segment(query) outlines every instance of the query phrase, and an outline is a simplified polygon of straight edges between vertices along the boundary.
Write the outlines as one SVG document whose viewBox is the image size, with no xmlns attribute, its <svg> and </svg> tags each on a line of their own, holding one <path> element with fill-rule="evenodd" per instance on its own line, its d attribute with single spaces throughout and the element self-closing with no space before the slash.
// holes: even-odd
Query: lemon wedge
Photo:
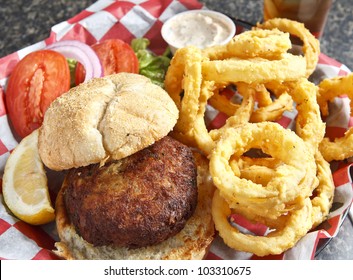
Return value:
<svg viewBox="0 0 353 280">
<path fill-rule="evenodd" d="M 54 220 L 55 216 L 54 210 L 51 204 L 48 187 L 46 173 L 38 151 L 38 130 L 36 130 L 21 141 L 8 158 L 4 171 L 2 188 L 3 192 L 4 200 L 7 206 L 15 216 L 21 220 L 33 225 L 38 225 L 47 223 Z"/>
</svg>

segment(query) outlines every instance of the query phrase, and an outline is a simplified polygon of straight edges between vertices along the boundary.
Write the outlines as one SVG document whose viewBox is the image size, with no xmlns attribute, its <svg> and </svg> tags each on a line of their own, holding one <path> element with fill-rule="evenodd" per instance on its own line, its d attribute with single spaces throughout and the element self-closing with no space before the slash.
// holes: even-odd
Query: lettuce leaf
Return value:
<svg viewBox="0 0 353 280">
<path fill-rule="evenodd" d="M 168 47 L 166 50 L 161 56 L 156 55 L 148 49 L 150 42 L 147 38 L 136 38 L 131 41 L 131 46 L 136 54 L 139 62 L 139 69 L 140 67 L 139 73 L 151 79 L 152 82 L 164 88 L 164 81 L 167 70 L 170 64 L 170 50 Z"/>
</svg>

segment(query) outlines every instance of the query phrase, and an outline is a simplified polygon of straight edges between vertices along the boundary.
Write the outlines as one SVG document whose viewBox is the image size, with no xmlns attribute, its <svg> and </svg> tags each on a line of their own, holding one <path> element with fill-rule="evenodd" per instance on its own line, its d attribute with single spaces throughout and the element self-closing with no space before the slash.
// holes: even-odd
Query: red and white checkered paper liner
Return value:
<svg viewBox="0 0 353 280">
<path fill-rule="evenodd" d="M 4 102 L 7 79 L 17 62 L 30 52 L 40 49 L 53 42 L 68 39 L 75 39 L 90 44 L 106 39 L 115 37 L 130 42 L 133 37 L 145 37 L 151 40 L 150 48 L 159 55 L 164 51 L 167 45 L 163 40 L 160 33 L 161 26 L 170 16 L 186 10 L 203 8 L 203 4 L 193 0 L 154 0 L 146 1 L 140 0 L 122 1 L 100 0 L 72 18 L 54 26 L 51 31 L 49 38 L 0 59 L 0 184 L 6 160 L 13 149 L 17 146 L 18 142 L 11 129 Z M 53 253 L 54 243 L 57 239 L 55 222 L 44 226 L 31 226 L 13 217 L 6 207 L 3 202 L 0 187 L 0 259 L 58 259 Z M 353 200 L 352 180 L 350 172 L 351 163 L 338 163 L 332 167 L 336 170 L 333 174 L 336 187 L 333 208 L 327 221 L 321 225 L 319 229 L 309 233 L 299 241 L 295 247 L 281 255 L 266 257 L 272 259 L 313 259 L 320 243 L 336 235 L 344 218 Z M 334 104 L 336 113 L 327 120 L 328 132 L 330 136 L 342 136 L 348 127 L 352 126 L 352 120 L 349 114 L 349 100 L 345 98 L 336 98 Z M 259 259 L 251 254 L 236 251 L 227 247 L 220 238 L 217 236 L 206 259 Z M 315 74 L 317 79 L 345 75 L 351 71 L 340 63 L 322 54 Z M 224 122 L 225 116 L 211 109 L 207 115 L 210 120 L 209 127 L 217 127 Z M 296 111 L 285 113 L 279 123 L 286 127 L 291 127 L 296 115 Z M 262 228 L 255 228 L 245 221 L 239 220 L 239 224 L 251 231 L 264 234 Z"/>
</svg>

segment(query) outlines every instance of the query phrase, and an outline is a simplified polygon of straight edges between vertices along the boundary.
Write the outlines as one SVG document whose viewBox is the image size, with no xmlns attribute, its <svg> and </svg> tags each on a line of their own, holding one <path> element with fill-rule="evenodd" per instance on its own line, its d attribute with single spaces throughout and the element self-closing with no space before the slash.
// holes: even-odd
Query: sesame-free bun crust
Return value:
<svg viewBox="0 0 353 280">
<path fill-rule="evenodd" d="M 150 145 L 167 135 L 173 129 L 178 117 L 178 110 L 173 101 L 162 88 L 154 84 L 147 78 L 138 74 L 121 73 L 99 78 L 95 78 L 72 89 L 55 100 L 46 111 L 42 125 L 39 131 L 39 153 L 44 164 L 52 170 L 62 170 L 84 166 L 94 163 L 104 163 L 108 158 L 119 159 L 128 156 Z"/>
<path fill-rule="evenodd" d="M 205 257 L 214 238 L 215 231 L 211 213 L 211 204 L 214 191 L 214 186 L 208 170 L 208 160 L 200 154 L 195 152 L 194 154 L 197 166 L 198 202 L 196 209 L 193 215 L 187 222 L 185 226 L 179 233 L 156 245 L 135 249 L 129 249 L 124 247 L 104 246 L 94 246 L 83 239 L 75 230 L 66 213 L 64 202 L 63 193 L 65 190 L 65 181 L 56 201 L 56 223 L 60 241 L 55 244 L 57 250 L 53 251 L 59 256 L 65 259 L 96 259 L 100 260 L 104 259 L 137 260 L 148 260 L 152 259 L 157 260 L 178 260 L 201 259 Z"/>
</svg>

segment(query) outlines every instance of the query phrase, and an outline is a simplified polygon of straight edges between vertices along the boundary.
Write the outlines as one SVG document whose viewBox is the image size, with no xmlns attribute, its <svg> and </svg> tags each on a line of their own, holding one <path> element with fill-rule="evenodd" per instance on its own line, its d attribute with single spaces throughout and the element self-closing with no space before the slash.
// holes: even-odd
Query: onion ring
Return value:
<svg viewBox="0 0 353 280">
<path fill-rule="evenodd" d="M 330 141 L 330 139 L 326 137 L 324 138 L 320 144 L 319 149 L 325 159 L 329 162 L 336 160 L 337 161 L 343 160 L 353 156 L 353 128 L 349 128 L 345 133 L 343 137 L 339 138 L 335 138 L 334 141 Z"/>
<path fill-rule="evenodd" d="M 238 90 L 242 92 L 243 98 L 242 104 L 238 108 L 238 110 L 234 112 L 232 116 L 227 119 L 225 124 L 221 128 L 212 130 L 208 132 L 204 119 L 204 115 L 206 110 L 206 104 L 208 99 L 212 96 L 212 92 L 210 92 L 210 86 L 214 87 L 214 83 L 208 82 L 208 86 L 203 87 L 201 94 L 203 100 L 200 104 L 199 111 L 196 118 L 194 129 L 194 135 L 196 142 L 198 146 L 206 155 L 210 155 L 220 135 L 230 127 L 235 127 L 241 124 L 248 122 L 250 118 L 254 105 L 254 91 L 250 88 L 248 88 L 245 84 L 239 83 L 238 86 Z M 244 92 L 241 90 L 244 89 Z"/>
<path fill-rule="evenodd" d="M 275 100 L 275 101 L 268 105 L 264 107 L 259 107 L 258 109 L 254 110 L 253 114 L 251 115 L 250 122 L 254 122 L 273 121 L 277 120 L 282 116 L 284 111 L 288 111 L 292 110 L 293 106 L 293 102 L 292 98 L 289 94 L 285 93 L 281 95 Z"/>
<path fill-rule="evenodd" d="M 242 59 L 233 57 L 225 60 L 217 60 L 209 61 L 205 60 L 202 64 L 202 74 L 204 79 L 208 80 L 212 80 L 220 84 L 225 84 L 241 82 L 250 83 L 265 83 L 273 80 L 282 81 L 292 81 L 305 76 L 306 68 L 306 63 L 303 57 L 286 53 L 281 55 L 281 59 L 273 60 L 269 60 L 256 57 L 257 58 Z"/>
<path fill-rule="evenodd" d="M 332 176 L 330 165 L 323 157 L 319 151 L 315 156 L 317 167 L 317 178 L 319 179 L 319 183 L 318 187 L 314 190 L 314 194 L 312 198 L 311 197 L 311 202 L 313 207 L 312 214 L 312 224 L 313 222 L 312 228 L 315 228 L 325 220 L 326 220 L 332 205 L 335 187 Z"/>
<path fill-rule="evenodd" d="M 353 73 L 349 74 L 350 75 L 325 79 L 318 84 L 319 90 L 317 98 L 323 116 L 327 116 L 329 112 L 328 109 L 328 101 L 332 102 L 334 98 L 344 94 L 348 96 L 351 100 L 350 104 L 351 116 L 353 115 L 353 101 L 352 103 L 353 97 Z"/>
<path fill-rule="evenodd" d="M 319 145 L 322 140 L 324 136 L 326 127 L 320 116 L 320 110 L 316 100 L 317 91 L 317 87 L 306 79 L 300 79 L 294 86 L 293 90 L 289 92 L 296 103 L 296 108 L 298 112 L 296 123 L 296 133 L 307 143 L 313 148 L 313 153 L 317 152 Z"/>
<path fill-rule="evenodd" d="M 293 101 L 291 96 L 287 93 L 280 94 L 278 98 L 272 101 L 270 94 L 266 88 L 263 84 L 249 84 L 248 86 L 253 88 L 254 92 L 255 99 L 257 102 L 257 108 L 254 108 L 250 118 L 250 122 L 274 121 L 279 119 L 283 115 L 284 111 L 288 111 L 292 110 L 293 106 Z M 232 102 L 226 97 L 217 92 L 209 99 L 209 104 L 214 108 L 219 111 L 224 113 L 229 116 L 234 115 L 239 108 L 240 105 Z"/>
<path fill-rule="evenodd" d="M 259 30 L 246 31 L 236 36 L 226 45 L 209 47 L 202 51 L 203 56 L 207 57 L 211 60 L 221 60 L 233 57 L 245 58 L 260 57 L 270 59 L 278 58 L 279 57 L 290 49 L 292 45 L 288 34 L 275 29 L 271 30 L 263 30 L 259 29 Z"/>
<path fill-rule="evenodd" d="M 231 213 L 231 210 L 226 202 L 220 194 L 219 190 L 216 190 L 212 203 L 212 214 L 215 224 L 216 229 L 218 230 L 219 234 L 227 245 L 232 248 L 238 250 L 252 253 L 258 256 L 263 256 L 271 254 L 279 254 L 294 246 L 294 244 L 308 232 L 312 226 L 311 219 L 312 206 L 308 197 L 301 202 L 301 207 L 291 212 L 283 225 L 274 231 L 270 232 L 267 236 L 256 236 L 243 233 L 229 223 L 228 218 Z"/>
<path fill-rule="evenodd" d="M 319 180 L 319 184 L 316 189 L 312 198 L 305 198 L 304 207 L 291 210 L 290 215 L 282 216 L 275 220 L 267 219 L 255 219 L 255 221 L 260 222 L 275 230 L 266 236 L 254 236 L 242 233 L 237 229 L 229 224 L 228 218 L 232 212 L 242 213 L 241 209 L 231 209 L 218 190 L 215 193 L 212 204 L 212 213 L 215 223 L 216 228 L 226 244 L 231 247 L 238 250 L 250 252 L 259 256 L 263 256 L 271 254 L 279 254 L 290 248 L 311 229 L 315 228 L 324 221 L 327 217 L 332 204 L 334 189 L 334 185 L 331 172 L 330 165 L 325 161 L 319 152 L 315 157 L 318 168 L 317 173 Z M 261 163 L 279 164 L 278 162 L 259 159 Z M 249 163 L 249 158 L 245 160 Z"/>
<path fill-rule="evenodd" d="M 323 157 L 319 151 L 315 155 L 315 160 L 317 167 L 317 172 L 318 184 L 310 197 L 312 205 L 312 221 L 313 225 L 312 228 L 316 228 L 320 224 L 327 219 L 333 200 L 335 186 L 333 180 L 330 165 Z M 244 178 L 263 185 L 266 185 L 275 174 L 274 168 L 276 168 L 281 162 L 273 158 L 255 158 L 243 157 L 238 161 L 241 173 L 240 177 Z M 252 216 L 238 208 L 236 212 L 245 216 L 250 220 L 276 226 L 279 224 L 283 223 L 283 221 L 274 222 L 274 220 L 267 219 L 257 216 Z M 231 162 L 231 167 L 233 162 Z"/>
<path fill-rule="evenodd" d="M 238 161 L 231 158 L 230 163 L 231 168 L 234 164 L 238 164 L 240 172 L 240 178 L 244 178 L 258 184 L 267 185 L 272 178 L 276 175 L 275 169 L 281 164 L 283 164 L 283 162 L 275 158 L 271 158 L 267 157 L 266 158 L 260 157 L 261 158 L 256 157 L 252 158 L 251 157 L 241 156 Z M 236 167 L 233 169 L 236 170 Z"/>
<path fill-rule="evenodd" d="M 286 211 L 286 203 L 290 203 L 294 201 L 300 193 L 301 196 L 310 196 L 312 189 L 307 187 L 307 185 L 312 185 L 316 178 L 316 169 L 313 156 L 307 148 L 305 143 L 293 132 L 282 127 L 278 123 L 265 122 L 253 124 L 249 123 L 233 128 L 229 128 L 222 134 L 222 138 L 219 140 L 210 157 L 210 172 L 215 184 L 232 208 L 235 205 L 246 205 L 248 208 L 254 204 L 253 210 L 260 216 L 266 215 L 267 217 L 274 218 L 278 217 Z M 240 169 L 233 165 L 230 169 L 229 162 L 229 158 L 238 158 L 252 147 L 261 148 L 263 152 L 281 160 L 284 163 L 275 169 L 276 175 L 265 187 L 248 180 L 240 179 Z"/>
<path fill-rule="evenodd" d="M 319 105 L 316 100 L 318 89 L 315 85 L 306 79 L 302 78 L 295 83 L 289 84 L 290 90 L 288 91 L 291 96 L 296 103 L 296 108 L 298 112 L 296 123 L 296 133 L 313 149 L 313 153 L 316 153 L 320 144 L 324 137 L 326 127 L 324 123 L 321 118 Z"/>
<path fill-rule="evenodd" d="M 271 105 L 273 102 L 271 96 L 271 94 L 263 84 L 261 84 L 256 87 L 257 91 L 256 102 L 257 100 L 258 106 L 259 107 L 265 107 Z"/>
<path fill-rule="evenodd" d="M 209 98 L 208 103 L 211 106 L 215 109 L 226 114 L 226 115 L 230 116 L 234 115 L 239 108 L 240 106 L 240 104 L 232 102 L 225 96 L 220 93 L 219 90 L 215 90 L 213 95 Z"/>
<path fill-rule="evenodd" d="M 350 99 L 350 115 L 353 116 L 353 86 L 353 73 L 346 76 L 337 77 L 323 80 L 318 86 L 319 90 L 317 98 L 320 109 L 323 116 L 327 116 L 329 113 L 328 106 L 328 102 L 333 101 L 333 99 L 340 96 L 345 95 Z M 332 142 L 328 137 L 324 138 L 320 144 L 320 151 L 325 159 L 330 162 L 334 160 L 343 160 L 353 156 L 353 128 L 349 128 L 345 133 L 343 137 L 335 138 Z"/>
<path fill-rule="evenodd" d="M 306 77 L 309 77 L 314 71 L 318 62 L 320 51 L 320 44 L 319 40 L 315 38 L 315 36 L 311 34 L 309 30 L 305 28 L 304 24 L 299 22 L 288 19 L 282 18 L 274 18 L 268 20 L 261 24 L 257 24 L 256 28 L 267 29 L 278 29 L 284 32 L 287 32 L 301 39 L 303 43 L 303 51 L 306 61 L 307 68 L 306 71 Z"/>
<path fill-rule="evenodd" d="M 173 132 L 177 136 L 176 134 L 182 134 L 182 137 L 176 137 L 186 144 L 191 144 L 193 141 L 192 130 L 194 121 L 199 107 L 198 102 L 202 79 L 201 72 L 201 60 L 202 62 L 201 50 L 195 47 L 190 46 L 182 49 L 178 49 L 171 61 L 171 63 L 166 75 L 165 82 L 165 88 L 176 104 L 179 110 L 179 118 Z"/>
</svg>

